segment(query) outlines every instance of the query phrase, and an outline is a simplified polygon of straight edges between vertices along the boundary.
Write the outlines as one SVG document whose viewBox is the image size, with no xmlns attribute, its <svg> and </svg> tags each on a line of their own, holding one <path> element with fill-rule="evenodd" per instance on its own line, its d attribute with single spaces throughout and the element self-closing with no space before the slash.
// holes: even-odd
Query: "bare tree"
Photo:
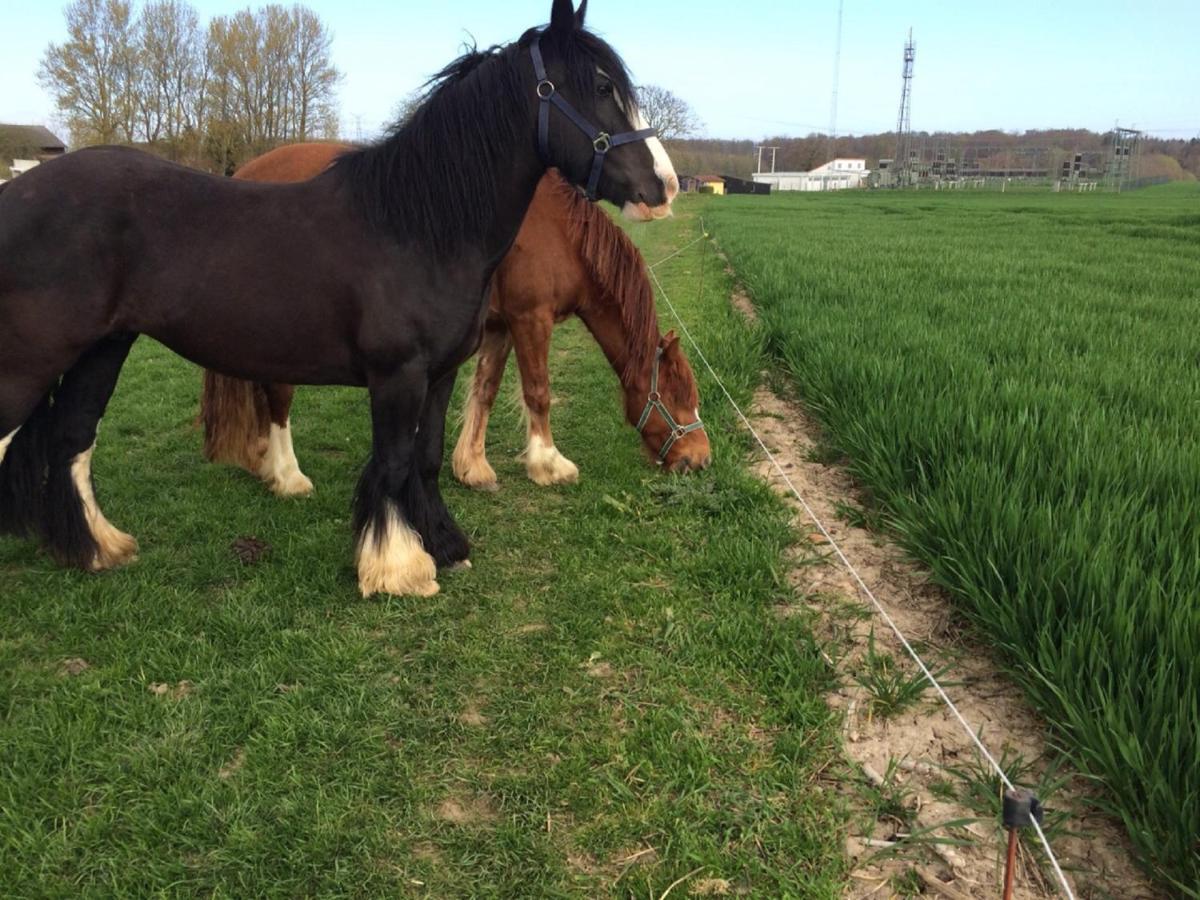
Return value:
<svg viewBox="0 0 1200 900">
<path fill-rule="evenodd" d="M 293 105 L 297 119 L 293 136 L 299 140 L 306 140 L 315 135 L 330 137 L 336 136 L 336 123 L 330 135 L 330 122 L 337 122 L 336 91 L 341 75 L 331 62 L 332 34 L 315 13 L 305 7 L 297 5 L 291 9 L 293 33 L 292 71 Z"/>
<path fill-rule="evenodd" d="M 43 55 L 38 74 L 39 83 L 51 94 L 70 131 L 75 144 L 126 142 L 133 140 L 137 114 L 136 90 L 137 70 L 136 25 L 129 0 L 75 0 L 65 11 L 68 40 L 61 44 L 51 44 Z"/>
<path fill-rule="evenodd" d="M 317 15 L 305 6 L 272 4 L 214 18 L 205 30 L 189 0 L 147 0 L 136 15 L 133 0 L 74 0 L 66 12 L 69 40 L 46 49 L 38 79 L 53 94 L 76 144 L 142 141 L 173 157 L 195 159 L 201 147 L 211 163 L 226 171 L 250 155 L 287 141 L 337 135 L 338 123 L 336 92 L 341 76 L 332 63 L 332 35 Z"/>
<path fill-rule="evenodd" d="M 164 140 L 174 146 L 187 134 L 198 132 L 199 95 L 203 89 L 205 65 L 204 38 L 195 9 L 183 0 L 153 0 L 141 10 L 139 35 L 139 63 L 140 75 L 138 96 L 143 140 L 151 143 Z"/>
<path fill-rule="evenodd" d="M 647 85 L 638 87 L 638 96 L 640 109 L 648 124 L 658 130 L 660 137 L 667 140 L 684 138 L 694 135 L 702 129 L 702 124 L 688 103 L 667 89 L 654 85 Z"/>
</svg>

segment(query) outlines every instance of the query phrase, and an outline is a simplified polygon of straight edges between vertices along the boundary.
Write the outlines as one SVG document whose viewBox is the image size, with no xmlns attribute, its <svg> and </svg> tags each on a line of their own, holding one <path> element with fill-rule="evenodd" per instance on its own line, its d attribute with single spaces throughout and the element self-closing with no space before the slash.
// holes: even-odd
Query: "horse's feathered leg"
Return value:
<svg viewBox="0 0 1200 900">
<path fill-rule="evenodd" d="M 373 452 L 360 478 L 354 504 L 354 526 L 357 537 L 357 564 L 360 590 L 365 597 L 378 593 L 425 596 L 437 594 L 436 565 L 412 524 L 427 517 L 416 462 L 416 436 L 428 389 L 428 377 L 424 366 L 412 362 L 387 373 L 373 373 L 368 377 L 373 425 Z M 407 484 L 411 478 L 419 481 L 416 490 Z"/>
<path fill-rule="evenodd" d="M 477 359 L 477 364 L 464 412 L 462 430 L 453 454 L 452 466 L 455 477 L 464 485 L 478 490 L 497 491 L 496 473 L 486 459 L 486 436 L 490 414 L 500 388 L 508 358 L 512 348 L 512 340 L 506 323 L 498 317 L 487 321 Z"/>
<path fill-rule="evenodd" d="M 573 483 L 579 479 L 578 467 L 556 448 L 551 431 L 549 415 L 551 399 L 548 366 L 550 341 L 554 324 L 552 316 L 547 310 L 535 310 L 531 315 L 515 317 L 511 325 L 522 383 L 524 401 L 528 422 L 528 440 L 524 458 L 528 477 L 540 486 Z"/>
<path fill-rule="evenodd" d="M 121 334 L 107 337 L 89 349 L 64 376 L 54 395 L 51 431 L 47 450 L 48 460 L 45 509 L 45 538 L 50 550 L 62 563 L 93 571 L 102 571 L 131 562 L 136 558 L 137 544 L 133 538 L 112 526 L 101 512 L 94 493 L 91 465 L 99 423 L 115 388 L 119 373 L 137 335 Z"/>
<path fill-rule="evenodd" d="M 417 435 L 417 463 L 419 478 L 410 479 L 409 488 L 423 492 L 423 502 L 410 500 L 409 507 L 415 516 L 420 510 L 424 519 L 414 519 L 414 524 L 440 569 L 458 566 L 467 562 L 470 552 L 469 541 L 455 522 L 441 496 L 438 481 L 443 462 L 445 447 L 445 418 L 458 372 L 454 369 L 431 388 L 421 420 L 421 426 Z"/>
<path fill-rule="evenodd" d="M 310 479 L 301 472 L 294 450 L 290 425 L 290 410 L 295 390 L 292 385 L 273 383 L 258 386 L 264 391 L 269 409 L 268 446 L 257 475 L 280 497 L 306 496 L 312 493 L 313 485 Z"/>
</svg>

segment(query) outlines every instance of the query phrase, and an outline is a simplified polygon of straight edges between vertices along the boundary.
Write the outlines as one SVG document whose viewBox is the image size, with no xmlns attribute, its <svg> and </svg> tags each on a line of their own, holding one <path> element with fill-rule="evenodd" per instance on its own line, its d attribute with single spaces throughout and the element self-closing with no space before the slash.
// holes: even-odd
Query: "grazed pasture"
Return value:
<svg viewBox="0 0 1200 900">
<path fill-rule="evenodd" d="M 833 677 L 802 621 L 779 622 L 770 610 L 787 595 L 781 553 L 791 537 L 780 502 L 742 466 L 743 439 L 705 380 L 700 388 L 714 437 L 715 467 L 697 477 L 663 477 L 643 459 L 636 436 L 622 420 L 616 380 L 582 328 L 559 328 L 552 353 L 556 437 L 584 474 L 579 486 L 548 490 L 530 485 L 516 456 L 524 441 L 518 415 L 502 403 L 493 426 L 491 456 L 503 483 L 499 495 L 470 494 L 447 478 L 443 490 L 475 543 L 474 571 L 443 578 L 443 592 L 431 600 L 360 598 L 350 550 L 349 500 L 369 443 L 365 393 L 334 388 L 300 392 L 295 411 L 296 447 L 318 490 L 309 501 L 279 502 L 243 473 L 202 464 L 195 426 L 198 371 L 149 341 L 136 346 L 103 426 L 95 463 L 105 513 L 142 542 L 137 565 L 99 578 L 62 570 L 24 541 L 0 539 L 0 768 L 0 873 L 8 896 L 658 896 L 683 877 L 772 896 L 837 897 L 846 875 L 841 853 L 844 817 L 831 793 L 818 787 L 837 764 L 837 731 L 822 697 Z M 666 282 L 743 400 L 760 370 L 761 349 L 727 306 L 729 283 L 713 267 L 699 297 L 698 249 L 663 267 Z M 634 230 L 653 260 L 692 240 L 697 222 L 686 206 L 676 220 Z"/>
<path fill-rule="evenodd" d="M 1166 884 L 1195 897 L 1200 877 L 1200 453 L 1200 188 L 1177 184 L 1125 195 L 870 193 L 720 199 L 705 206 L 709 226 L 751 294 L 768 332 L 769 350 L 873 499 L 876 514 L 955 596 L 1058 731 L 1057 738 L 1074 764 L 1101 781 L 1146 865 Z"/>
</svg>

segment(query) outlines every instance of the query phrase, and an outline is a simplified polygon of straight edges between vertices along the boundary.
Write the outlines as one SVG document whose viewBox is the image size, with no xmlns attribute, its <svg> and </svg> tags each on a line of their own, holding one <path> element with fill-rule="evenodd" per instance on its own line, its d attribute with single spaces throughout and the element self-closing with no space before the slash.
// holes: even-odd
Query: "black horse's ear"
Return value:
<svg viewBox="0 0 1200 900">
<path fill-rule="evenodd" d="M 581 30 L 584 28 L 587 8 L 587 0 L 582 0 L 575 14 L 575 26 L 577 30 Z"/>
<path fill-rule="evenodd" d="M 554 33 L 561 35 L 568 35 L 575 30 L 575 12 L 572 0 L 554 0 L 549 30 Z"/>
</svg>

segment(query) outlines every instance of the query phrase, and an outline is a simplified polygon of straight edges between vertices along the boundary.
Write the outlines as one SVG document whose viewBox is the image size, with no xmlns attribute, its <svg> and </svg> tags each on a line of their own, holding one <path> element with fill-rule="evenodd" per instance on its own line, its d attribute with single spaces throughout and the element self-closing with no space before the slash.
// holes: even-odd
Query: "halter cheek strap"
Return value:
<svg viewBox="0 0 1200 900">
<path fill-rule="evenodd" d="M 537 84 L 536 91 L 539 99 L 538 130 L 539 151 L 544 164 L 550 165 L 549 126 L 551 105 L 557 108 L 574 124 L 592 140 L 594 151 L 593 161 L 586 191 L 589 200 L 595 201 L 605 158 L 610 150 L 621 145 L 657 137 L 657 129 L 651 128 L 611 135 L 593 126 L 558 92 L 555 85 L 548 78 L 540 46 L 540 36 L 535 38 L 531 46 L 531 55 Z"/>
<path fill-rule="evenodd" d="M 658 379 L 660 362 L 663 352 L 661 347 L 657 349 L 652 369 L 650 389 L 648 400 L 637 426 L 638 433 L 642 433 L 653 411 L 657 410 L 671 430 L 659 451 L 659 461 L 664 463 L 672 446 L 689 433 L 705 429 L 703 423 L 700 419 L 686 426 L 679 425 L 663 402 L 658 390 Z"/>
</svg>

